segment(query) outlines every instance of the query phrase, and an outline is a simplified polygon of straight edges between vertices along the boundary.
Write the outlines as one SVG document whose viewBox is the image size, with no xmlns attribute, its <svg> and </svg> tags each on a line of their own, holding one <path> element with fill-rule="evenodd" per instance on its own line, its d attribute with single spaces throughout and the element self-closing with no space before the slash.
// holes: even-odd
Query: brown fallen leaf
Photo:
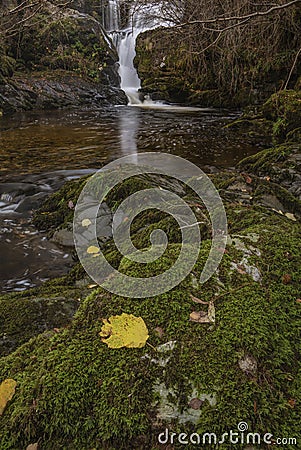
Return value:
<svg viewBox="0 0 301 450">
<path fill-rule="evenodd" d="M 292 409 L 295 408 L 296 404 L 296 400 L 294 399 L 289 399 L 288 402 L 289 405 Z"/>
<path fill-rule="evenodd" d="M 191 294 L 190 295 L 191 299 L 196 303 L 202 304 L 206 305 L 210 303 L 205 301 L 204 301 L 196 297 Z"/>
<path fill-rule="evenodd" d="M 197 398 L 192 398 L 194 399 L 191 399 L 188 405 L 191 408 L 195 410 L 199 410 L 204 402 L 204 401 Z"/>
<path fill-rule="evenodd" d="M 214 323 L 215 321 L 215 309 L 213 301 L 210 301 L 208 309 L 208 317 L 210 321 L 210 322 Z"/>
<path fill-rule="evenodd" d="M 244 178 L 247 184 L 251 184 L 252 183 L 252 179 L 248 174 L 244 173 L 242 173 L 242 175 Z"/>
<path fill-rule="evenodd" d="M 292 278 L 290 274 L 284 274 L 282 278 L 282 280 L 283 284 L 288 285 L 286 284 L 290 284 L 292 280 Z"/>
<path fill-rule="evenodd" d="M 190 321 L 198 323 L 211 323 L 211 321 L 208 316 L 206 312 L 202 311 L 193 311 L 190 315 Z"/>
<path fill-rule="evenodd" d="M 164 330 L 160 327 L 156 327 L 154 331 L 155 331 L 155 332 L 158 337 L 162 338 L 164 334 Z"/>
<path fill-rule="evenodd" d="M 239 264 L 237 264 L 236 268 L 239 273 L 242 274 L 246 274 L 246 270 L 245 270 L 244 266 L 243 266 Z"/>
<path fill-rule="evenodd" d="M 301 299 L 300 298 L 296 300 L 296 303 L 301 303 Z"/>
<path fill-rule="evenodd" d="M 0 385 L 0 416 L 2 415 L 5 409 L 7 404 L 13 397 L 15 393 L 15 390 L 17 383 L 15 380 L 11 379 L 5 379 Z"/>
</svg>

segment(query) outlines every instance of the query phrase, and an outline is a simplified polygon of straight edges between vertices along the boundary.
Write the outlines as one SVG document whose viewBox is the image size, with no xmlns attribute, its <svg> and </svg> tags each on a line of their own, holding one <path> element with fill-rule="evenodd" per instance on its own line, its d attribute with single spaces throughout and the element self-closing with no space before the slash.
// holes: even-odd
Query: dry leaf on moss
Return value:
<svg viewBox="0 0 301 450">
<path fill-rule="evenodd" d="M 8 402 L 12 399 L 15 393 L 15 390 L 17 383 L 15 380 L 11 379 L 5 379 L 0 385 L 0 416 L 2 415 Z"/>
<path fill-rule="evenodd" d="M 101 251 L 100 250 L 98 247 L 94 246 L 90 246 L 89 248 L 88 246 L 87 253 L 90 254 L 97 254 Z"/>
<path fill-rule="evenodd" d="M 191 294 L 190 295 L 191 299 L 196 303 L 208 305 L 207 304 L 210 302 L 204 301 L 196 297 Z"/>
<path fill-rule="evenodd" d="M 214 302 L 210 300 L 207 313 L 204 311 L 193 311 L 190 315 L 190 321 L 198 323 L 214 323 L 215 321 L 215 311 Z"/>
<path fill-rule="evenodd" d="M 131 314 L 122 313 L 121 315 L 112 316 L 108 319 L 103 319 L 104 324 L 99 334 L 101 337 L 103 342 L 107 344 L 109 348 L 119 348 L 123 347 L 132 348 L 139 348 L 144 347 L 149 336 L 147 327 L 146 327 L 145 323 L 141 317 L 136 317 Z"/>
<path fill-rule="evenodd" d="M 214 323 L 215 321 L 215 309 L 214 304 L 211 300 L 211 302 L 209 302 L 208 313 L 208 317 L 210 321 L 210 322 Z"/>
<path fill-rule="evenodd" d="M 198 323 L 209 323 L 211 322 L 206 312 L 202 311 L 193 311 L 190 315 L 190 321 Z"/>
</svg>

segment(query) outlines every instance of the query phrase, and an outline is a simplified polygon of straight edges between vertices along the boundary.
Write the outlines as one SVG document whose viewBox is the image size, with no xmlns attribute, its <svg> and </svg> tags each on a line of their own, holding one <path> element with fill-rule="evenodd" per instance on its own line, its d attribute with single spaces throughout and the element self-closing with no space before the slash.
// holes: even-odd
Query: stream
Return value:
<svg viewBox="0 0 301 450">
<path fill-rule="evenodd" d="M 129 9 L 127 17 L 122 17 L 122 0 L 108 0 L 103 6 L 104 27 L 119 56 L 119 69 L 120 83 L 129 100 L 129 106 L 107 107 L 99 110 L 73 111 L 30 112 L 15 115 L 9 118 L 0 118 L 0 288 L 2 292 L 21 291 L 40 284 L 51 278 L 65 274 L 73 264 L 72 255 L 73 238 L 69 238 L 69 247 L 60 248 L 55 241 L 42 232 L 38 232 L 31 223 L 32 214 L 47 196 L 59 189 L 66 181 L 94 172 L 113 159 L 127 155 L 142 152 L 166 152 L 186 158 L 208 172 L 220 168 L 232 167 L 242 158 L 257 152 L 264 142 L 247 137 L 224 127 L 230 121 L 238 117 L 240 113 L 206 108 L 193 108 L 156 102 L 140 94 L 141 81 L 134 65 L 136 37 L 142 32 L 160 26 L 169 27 L 171 23 L 158 20 L 166 3 L 150 3 L 136 10 L 134 6 Z"/>
<path fill-rule="evenodd" d="M 0 122 L 0 244 L 0 283 L 2 292 L 23 290 L 40 284 L 46 280 L 66 273 L 73 264 L 71 248 L 60 248 L 43 233 L 37 231 L 31 224 L 32 210 L 38 207 L 47 196 L 58 189 L 68 180 L 92 173 L 111 160 L 129 154 L 148 151 L 165 152 L 181 156 L 191 161 L 210 172 L 214 167 L 227 168 L 234 166 L 240 159 L 258 151 L 263 142 L 253 140 L 223 127 L 227 123 L 237 117 L 239 113 L 220 110 L 170 107 L 149 107 L 145 104 L 143 108 L 130 106 L 112 107 L 96 111 L 62 111 L 19 114 L 9 118 L 2 118 Z"/>
</svg>

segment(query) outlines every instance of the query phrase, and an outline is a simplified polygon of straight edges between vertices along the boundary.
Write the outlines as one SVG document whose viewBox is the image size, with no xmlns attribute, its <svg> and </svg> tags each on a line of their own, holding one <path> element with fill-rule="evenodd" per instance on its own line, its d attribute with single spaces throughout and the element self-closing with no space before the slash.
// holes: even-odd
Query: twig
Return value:
<svg viewBox="0 0 301 450">
<path fill-rule="evenodd" d="M 284 86 L 283 89 L 286 90 L 288 86 L 290 80 L 295 67 L 299 56 L 301 52 L 301 47 L 300 47 L 296 55 L 293 63 L 289 73 L 288 77 Z"/>
</svg>

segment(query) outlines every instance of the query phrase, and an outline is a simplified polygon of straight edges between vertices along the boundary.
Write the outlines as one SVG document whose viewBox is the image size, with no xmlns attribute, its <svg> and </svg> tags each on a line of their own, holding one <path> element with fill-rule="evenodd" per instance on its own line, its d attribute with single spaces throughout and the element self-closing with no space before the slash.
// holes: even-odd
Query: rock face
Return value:
<svg viewBox="0 0 301 450">
<path fill-rule="evenodd" d="M 108 105 L 127 104 L 127 99 L 123 92 L 119 89 L 120 81 L 118 74 L 118 56 L 110 41 L 106 35 L 99 21 L 100 17 L 93 11 L 93 4 L 88 9 L 80 5 L 73 5 L 81 11 L 69 8 L 62 10 L 50 2 L 45 2 L 34 23 L 19 35 L 17 43 L 15 36 L 8 39 L 5 48 L 0 49 L 0 108 L 5 114 L 30 109 L 47 109 L 85 106 L 93 108 Z"/>
</svg>

